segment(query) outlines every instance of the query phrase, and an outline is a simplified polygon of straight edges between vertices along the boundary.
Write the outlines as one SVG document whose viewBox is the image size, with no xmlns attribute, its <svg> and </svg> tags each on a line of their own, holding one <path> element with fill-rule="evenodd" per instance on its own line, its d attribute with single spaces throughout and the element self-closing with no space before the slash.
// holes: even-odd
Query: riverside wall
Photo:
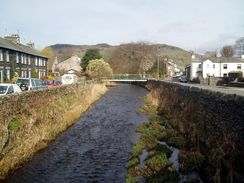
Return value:
<svg viewBox="0 0 244 183">
<path fill-rule="evenodd" d="M 20 94 L 14 94 L 0 97 L 0 174 L 0 181 L 6 177 L 12 171 L 20 167 L 22 164 L 31 159 L 36 152 L 44 148 L 61 132 L 65 130 L 77 120 L 80 118 L 81 114 L 87 110 L 91 105 L 94 102 L 100 98 L 107 90 L 105 84 L 99 83 L 85 83 L 80 84 L 76 84 L 60 86 L 47 89 L 28 92 L 24 92 Z"/>
<path fill-rule="evenodd" d="M 205 160 L 202 166 L 200 173 L 205 182 L 243 182 L 244 178 L 243 170 L 244 168 L 244 97 L 236 95 L 229 95 L 221 93 L 188 86 L 184 86 L 180 84 L 160 81 L 148 81 L 146 87 L 150 90 L 149 97 L 154 105 L 158 106 L 158 111 L 166 115 L 171 125 L 179 135 L 185 139 L 186 145 L 184 150 L 199 150 L 204 156 Z"/>
</svg>

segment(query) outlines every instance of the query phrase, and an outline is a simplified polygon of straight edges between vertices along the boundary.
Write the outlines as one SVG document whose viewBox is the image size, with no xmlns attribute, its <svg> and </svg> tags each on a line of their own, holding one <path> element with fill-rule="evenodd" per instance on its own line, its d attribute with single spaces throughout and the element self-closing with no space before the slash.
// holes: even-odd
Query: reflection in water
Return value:
<svg viewBox="0 0 244 183">
<path fill-rule="evenodd" d="M 131 85 L 121 85 L 112 89 L 104 96 L 74 125 L 58 137 L 56 141 L 50 144 L 48 148 L 41 152 L 28 164 L 13 175 L 7 182 L 30 183 L 57 183 L 106 182 L 125 182 L 126 172 L 125 166 L 130 155 L 130 151 L 138 136 L 134 131 L 137 124 L 146 120 L 146 116 L 138 112 L 138 110 L 142 102 L 141 97 L 146 95 L 147 91 L 143 88 Z"/>
</svg>

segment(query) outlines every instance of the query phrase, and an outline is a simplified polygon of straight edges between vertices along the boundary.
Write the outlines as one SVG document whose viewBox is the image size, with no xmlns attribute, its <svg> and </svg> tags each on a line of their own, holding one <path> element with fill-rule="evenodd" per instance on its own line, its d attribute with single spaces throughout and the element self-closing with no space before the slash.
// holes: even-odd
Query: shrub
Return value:
<svg viewBox="0 0 244 183">
<path fill-rule="evenodd" d="M 86 70 L 87 70 L 87 74 L 88 72 L 93 78 L 102 79 L 104 77 L 111 77 L 113 73 L 113 72 L 109 64 L 107 63 L 102 59 L 97 59 L 89 61 L 89 63 Z"/>
</svg>

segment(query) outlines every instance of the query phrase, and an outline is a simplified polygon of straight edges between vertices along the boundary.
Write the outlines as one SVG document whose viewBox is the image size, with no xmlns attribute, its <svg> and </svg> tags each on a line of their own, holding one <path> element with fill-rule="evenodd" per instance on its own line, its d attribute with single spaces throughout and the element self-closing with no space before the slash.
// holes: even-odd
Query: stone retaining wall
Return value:
<svg viewBox="0 0 244 183">
<path fill-rule="evenodd" d="M 243 172 L 244 164 L 244 97 L 233 95 L 228 95 L 220 93 L 201 89 L 194 87 L 184 86 L 179 84 L 160 81 L 148 81 L 147 87 L 150 91 L 150 97 L 154 104 L 158 106 L 159 111 L 167 115 L 172 126 L 177 132 L 183 136 L 187 143 L 186 148 L 200 150 L 205 157 L 205 163 L 200 173 L 206 182 L 243 182 L 244 178 Z"/>
</svg>

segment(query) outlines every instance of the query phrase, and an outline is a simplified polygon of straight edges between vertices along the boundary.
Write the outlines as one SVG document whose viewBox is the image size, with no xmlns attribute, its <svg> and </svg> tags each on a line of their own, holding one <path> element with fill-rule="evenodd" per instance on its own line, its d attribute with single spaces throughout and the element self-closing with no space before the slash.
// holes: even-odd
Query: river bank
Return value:
<svg viewBox="0 0 244 183">
<path fill-rule="evenodd" d="M 201 163 L 202 159 L 199 158 L 201 157 L 191 156 L 184 160 L 183 161 L 182 157 L 190 152 L 182 151 L 183 145 L 185 142 L 177 133 L 171 126 L 169 122 L 166 118 L 164 114 L 158 112 L 156 106 L 153 106 L 151 102 L 145 97 L 145 104 L 140 110 L 149 116 L 149 120 L 143 123 L 136 128 L 136 132 L 140 133 L 140 138 L 132 149 L 131 153 L 131 157 L 127 164 L 127 169 L 128 173 L 126 181 L 128 183 L 145 182 L 149 183 L 158 182 L 176 182 L 174 183 L 183 182 L 202 182 L 194 170 L 197 170 L 197 164 Z M 184 168 L 187 167 L 188 169 Z"/>
<path fill-rule="evenodd" d="M 64 85 L 64 86 L 51 88 L 47 90 L 34 91 L 30 92 L 26 92 L 20 95 L 13 95 L 0 98 L 1 107 L 0 116 L 1 121 L 0 126 L 0 180 L 2 180 L 13 171 L 19 168 L 24 164 L 32 159 L 35 153 L 48 146 L 51 141 L 56 138 L 58 134 L 65 130 L 77 120 L 81 115 L 84 112 L 107 91 L 105 84 L 99 83 L 95 83 L 85 84 Z"/>
</svg>

